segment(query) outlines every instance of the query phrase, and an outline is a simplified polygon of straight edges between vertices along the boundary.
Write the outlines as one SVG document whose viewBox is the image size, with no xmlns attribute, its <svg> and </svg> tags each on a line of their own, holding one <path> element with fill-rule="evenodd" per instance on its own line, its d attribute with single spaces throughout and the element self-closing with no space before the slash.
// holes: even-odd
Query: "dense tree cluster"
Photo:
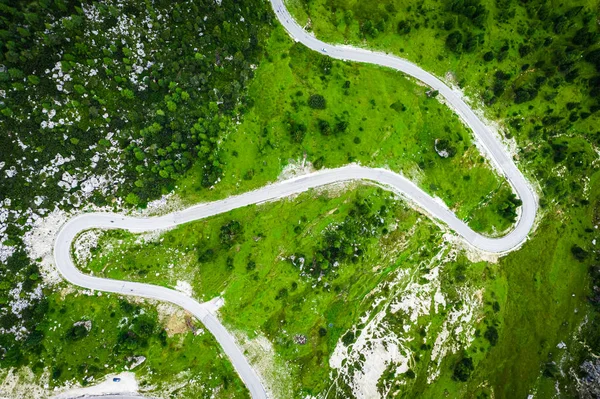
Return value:
<svg viewBox="0 0 600 399">
<path fill-rule="evenodd" d="M 513 223 L 515 222 L 517 215 L 517 208 L 522 205 L 522 201 L 517 198 L 515 194 L 511 192 L 505 199 L 498 204 L 497 212 L 503 217 L 509 220 Z"/>
<path fill-rule="evenodd" d="M 348 262 L 358 262 L 364 254 L 363 249 L 368 238 L 374 237 L 382 233 L 388 216 L 388 209 L 384 204 L 378 209 L 374 209 L 369 199 L 357 199 L 343 222 L 329 227 L 323 234 L 322 241 L 313 252 L 312 256 L 307 257 L 303 254 L 295 254 L 291 259 L 294 266 L 301 268 L 303 274 L 316 278 L 326 276 L 335 277 L 337 268 L 340 264 Z"/>
<path fill-rule="evenodd" d="M 470 378 L 471 374 L 474 370 L 474 365 L 471 357 L 465 356 L 455 364 L 452 378 L 456 381 L 465 382 Z"/>
<path fill-rule="evenodd" d="M 123 9 L 111 2 L 82 6 L 78 1 L 60 0 L 55 2 L 1 2 L 0 25 L 0 90 L 7 94 L 0 104 L 1 120 L 5 147 L 0 157 L 6 168 L 22 169 L 22 164 L 41 166 L 51 163 L 57 154 L 75 159 L 68 165 L 70 174 L 76 174 L 75 168 L 88 168 L 95 152 L 101 155 L 94 168 L 95 175 L 111 169 L 111 159 L 126 166 L 116 193 L 126 198 L 133 205 L 142 204 L 160 194 L 197 161 L 204 165 L 203 186 L 211 186 L 222 172 L 216 143 L 240 104 L 244 103 L 244 89 L 252 74 L 250 66 L 257 62 L 262 50 L 260 43 L 271 16 L 263 5 L 256 0 L 215 2 L 209 1 L 178 3 L 159 1 L 153 3 L 131 2 Z M 2 172 L 0 181 L 7 197 L 29 200 L 41 194 L 54 200 L 63 194 L 57 185 L 63 174 L 32 176 L 33 181 L 7 178 Z M 47 117 L 55 114 L 63 123 Z M 125 24 L 131 31 L 120 32 Z"/>
<path fill-rule="evenodd" d="M 272 15 L 266 4 L 260 0 L 172 2 L 164 0 L 122 2 L 118 1 L 88 2 L 65 0 L 19 2 L 0 0 L 0 188 L 0 207 L 16 211 L 2 221 L 7 227 L 3 244 L 13 248 L 15 252 L 0 264 L 0 367 L 25 365 L 35 360 L 42 348 L 45 313 L 48 306 L 41 289 L 38 266 L 27 258 L 21 238 L 30 223 L 29 215 L 51 211 L 58 205 L 68 209 L 83 192 L 97 205 L 113 204 L 119 198 L 133 206 L 140 206 L 173 188 L 174 182 L 196 163 L 203 172 L 197 188 L 212 186 L 222 173 L 218 143 L 231 121 L 247 108 L 245 89 L 263 52 L 262 44 L 269 32 Z M 156 332 L 150 321 L 139 318 L 120 335 L 119 351 L 128 352 L 145 345 L 149 336 Z M 64 335 L 67 340 L 85 340 L 83 327 L 75 326 Z M 92 184 L 105 179 L 101 190 Z"/>
</svg>

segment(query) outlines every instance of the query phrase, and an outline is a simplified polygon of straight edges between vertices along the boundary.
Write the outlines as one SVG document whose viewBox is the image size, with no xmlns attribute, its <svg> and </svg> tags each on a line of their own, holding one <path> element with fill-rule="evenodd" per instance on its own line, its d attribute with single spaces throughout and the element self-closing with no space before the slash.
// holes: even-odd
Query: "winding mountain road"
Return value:
<svg viewBox="0 0 600 399">
<path fill-rule="evenodd" d="M 516 226 L 508 235 L 498 238 L 489 238 L 476 233 L 444 206 L 404 177 L 388 170 L 369 168 L 353 165 L 318 172 L 269 185 L 257 190 L 210 203 L 205 203 L 159 217 L 138 218 L 106 213 L 89 213 L 74 217 L 62 226 L 55 240 L 54 249 L 55 264 L 65 279 L 75 285 L 90 289 L 166 301 L 181 306 L 201 321 L 217 340 L 254 398 L 266 398 L 267 394 L 258 376 L 231 335 L 210 310 L 209 305 L 200 303 L 178 291 L 154 285 L 95 277 L 81 273 L 76 267 L 71 257 L 71 244 L 80 232 L 91 228 L 112 229 L 124 229 L 134 232 L 140 232 L 169 228 L 250 205 L 285 197 L 332 183 L 355 180 L 368 180 L 380 184 L 412 201 L 433 218 L 440 220 L 472 246 L 486 252 L 503 253 L 515 249 L 525 241 L 533 225 L 537 208 L 537 200 L 533 191 L 499 141 L 456 92 L 434 76 L 408 61 L 389 55 L 356 48 L 326 44 L 307 33 L 296 23 L 285 7 L 282 0 L 270 0 L 279 20 L 294 39 L 312 49 L 337 59 L 380 65 L 398 70 L 419 80 L 435 89 L 470 127 L 489 156 L 511 184 L 523 203 Z"/>
</svg>

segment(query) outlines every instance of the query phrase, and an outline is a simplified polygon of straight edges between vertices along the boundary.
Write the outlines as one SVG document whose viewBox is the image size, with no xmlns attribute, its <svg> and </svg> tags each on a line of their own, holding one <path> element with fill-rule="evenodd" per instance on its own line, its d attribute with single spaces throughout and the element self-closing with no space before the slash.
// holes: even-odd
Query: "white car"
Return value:
<svg viewBox="0 0 600 399">
<path fill-rule="evenodd" d="M 327 53 L 327 50 L 324 48 L 321 49 L 323 53 Z"/>
</svg>

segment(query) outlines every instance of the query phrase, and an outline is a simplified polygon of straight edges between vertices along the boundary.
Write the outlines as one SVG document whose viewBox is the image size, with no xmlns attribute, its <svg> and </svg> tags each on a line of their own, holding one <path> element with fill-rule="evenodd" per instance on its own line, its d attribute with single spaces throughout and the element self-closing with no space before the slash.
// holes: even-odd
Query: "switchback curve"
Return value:
<svg viewBox="0 0 600 399">
<path fill-rule="evenodd" d="M 214 202 L 201 204 L 163 216 L 148 218 L 138 218 L 106 213 L 89 213 L 74 217 L 62 226 L 55 240 L 54 249 L 55 264 L 65 279 L 75 285 L 90 289 L 148 298 L 175 303 L 196 316 L 216 338 L 254 398 L 266 398 L 267 394 L 259 378 L 230 334 L 211 312 L 206 304 L 202 304 L 180 292 L 163 287 L 140 283 L 94 277 L 81 273 L 72 261 L 70 250 L 72 242 L 80 232 L 91 228 L 124 229 L 135 232 L 169 228 L 250 205 L 285 197 L 328 184 L 354 180 L 370 180 L 399 193 L 415 203 L 433 218 L 440 220 L 472 246 L 487 252 L 504 253 L 519 247 L 526 239 L 534 223 L 537 207 L 537 200 L 535 194 L 498 139 L 475 114 L 460 96 L 436 77 L 407 61 L 394 56 L 351 47 L 326 44 L 307 33 L 296 23 L 285 7 L 282 0 L 270 0 L 280 22 L 294 39 L 312 49 L 337 59 L 375 64 L 395 69 L 420 80 L 439 92 L 448 103 L 469 126 L 494 163 L 507 179 L 523 202 L 518 220 L 513 230 L 505 236 L 497 238 L 486 237 L 475 232 L 448 209 L 404 177 L 388 170 L 362 167 L 354 165 L 322 171 L 266 186 L 260 189 Z"/>
</svg>

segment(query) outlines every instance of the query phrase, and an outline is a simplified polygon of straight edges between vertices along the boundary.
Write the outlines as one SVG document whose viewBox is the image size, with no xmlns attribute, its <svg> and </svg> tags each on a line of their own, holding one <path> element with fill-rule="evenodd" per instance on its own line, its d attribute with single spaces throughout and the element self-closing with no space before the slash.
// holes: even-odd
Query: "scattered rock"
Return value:
<svg viewBox="0 0 600 399">
<path fill-rule="evenodd" d="M 295 343 L 301 345 L 305 345 L 307 342 L 307 338 L 305 335 L 301 334 L 298 334 L 293 337 Z"/>
<path fill-rule="evenodd" d="M 145 356 L 134 356 L 132 357 L 128 357 L 127 360 L 133 363 L 127 368 L 130 370 L 132 370 L 144 362 L 145 362 L 146 358 Z"/>
<path fill-rule="evenodd" d="M 595 362 L 591 361 L 585 361 L 579 368 L 586 374 L 579 382 L 578 387 L 578 391 L 581 399 L 591 399 L 600 398 L 600 359 L 596 359 Z"/>
<path fill-rule="evenodd" d="M 178 280 L 176 286 L 175 285 L 175 290 L 179 291 L 185 294 L 190 297 L 193 297 L 193 289 L 190 283 L 183 281 Z"/>
<path fill-rule="evenodd" d="M 435 142 L 434 147 L 436 152 L 440 157 L 444 158 L 448 158 L 453 157 L 456 153 L 456 149 L 452 146 L 450 144 L 448 140 L 444 139 L 436 139 Z"/>
<path fill-rule="evenodd" d="M 89 320 L 82 320 L 84 321 L 75 322 L 73 325 L 73 327 L 82 326 L 89 332 L 92 328 L 92 322 Z"/>
</svg>

